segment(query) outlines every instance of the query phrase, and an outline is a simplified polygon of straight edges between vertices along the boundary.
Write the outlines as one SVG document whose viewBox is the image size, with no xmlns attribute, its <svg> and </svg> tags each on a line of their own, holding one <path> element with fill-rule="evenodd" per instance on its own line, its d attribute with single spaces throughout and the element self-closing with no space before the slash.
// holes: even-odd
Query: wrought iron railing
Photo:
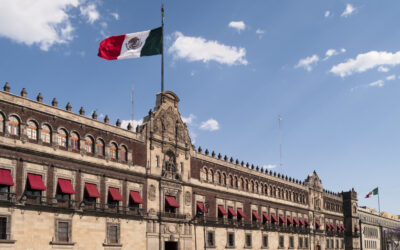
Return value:
<svg viewBox="0 0 400 250">
<path fill-rule="evenodd" d="M 7 192 L 0 192 L 0 201 L 15 202 L 16 202 L 16 195 L 15 193 Z"/>
<path fill-rule="evenodd" d="M 159 212 L 158 215 L 161 218 L 167 218 L 182 219 L 186 219 L 186 215 L 177 213 L 163 212 Z"/>
</svg>

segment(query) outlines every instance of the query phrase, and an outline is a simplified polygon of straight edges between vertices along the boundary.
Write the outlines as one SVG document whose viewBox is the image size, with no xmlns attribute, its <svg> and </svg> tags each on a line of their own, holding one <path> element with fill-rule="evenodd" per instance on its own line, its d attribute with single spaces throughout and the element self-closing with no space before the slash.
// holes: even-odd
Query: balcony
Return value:
<svg viewBox="0 0 400 250">
<path fill-rule="evenodd" d="M 5 192 L 0 192 L 0 202 L 4 202 L 15 203 L 16 201 L 16 195 L 15 193 Z"/>
<path fill-rule="evenodd" d="M 142 217 L 146 214 L 145 213 L 144 209 L 137 207 L 127 207 L 121 206 L 114 204 L 106 204 L 98 203 L 86 202 L 84 201 L 79 204 L 78 208 L 88 212 L 99 212 L 113 214 L 132 216 L 138 217 Z"/>
<path fill-rule="evenodd" d="M 161 219 L 169 219 L 167 218 L 175 219 L 179 219 L 181 220 L 186 219 L 186 215 L 177 213 L 167 212 L 159 212 L 158 215 Z"/>
</svg>

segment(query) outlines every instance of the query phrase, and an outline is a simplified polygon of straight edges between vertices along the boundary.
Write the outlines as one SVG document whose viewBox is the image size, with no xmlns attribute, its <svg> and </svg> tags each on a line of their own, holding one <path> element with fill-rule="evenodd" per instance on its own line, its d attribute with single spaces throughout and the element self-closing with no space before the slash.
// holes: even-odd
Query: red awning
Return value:
<svg viewBox="0 0 400 250">
<path fill-rule="evenodd" d="M 289 224 L 293 224 L 293 220 L 289 217 L 287 217 L 287 220 Z"/>
<path fill-rule="evenodd" d="M 223 205 L 218 205 L 218 211 L 223 215 L 227 215 L 227 213 L 224 208 Z"/>
<path fill-rule="evenodd" d="M 280 222 L 285 223 L 287 222 L 285 218 L 281 215 L 279 216 Z"/>
<path fill-rule="evenodd" d="M 94 198 L 100 198 L 101 196 L 97 188 L 96 184 L 85 183 L 85 190 L 86 190 L 89 197 Z"/>
<path fill-rule="evenodd" d="M 13 186 L 14 184 L 11 174 L 11 171 L 6 169 L 0 169 L 0 184 L 3 185 L 9 186 Z"/>
<path fill-rule="evenodd" d="M 298 225 L 300 224 L 297 218 L 293 218 L 293 220 L 297 226 Z"/>
<path fill-rule="evenodd" d="M 109 192 L 113 201 L 122 201 L 123 199 L 123 198 L 118 188 L 110 187 L 109 188 Z"/>
<path fill-rule="evenodd" d="M 355 231 L 357 231 L 358 233 L 359 229 L 359 228 L 356 224 L 355 227 Z"/>
<path fill-rule="evenodd" d="M 233 209 L 232 207 L 228 207 L 228 213 L 232 216 L 237 216 L 237 215 Z"/>
<path fill-rule="evenodd" d="M 300 218 L 299 220 L 300 224 L 304 226 L 305 225 L 304 221 Z"/>
<path fill-rule="evenodd" d="M 270 222 L 271 220 L 269 216 L 268 217 L 267 213 L 264 212 L 263 214 L 263 218 L 268 221 Z"/>
<path fill-rule="evenodd" d="M 276 214 L 271 214 L 271 219 L 272 217 L 273 222 L 279 222 L 279 221 L 275 215 Z"/>
<path fill-rule="evenodd" d="M 65 194 L 75 194 L 75 193 L 74 189 L 70 180 L 62 179 L 58 179 L 58 185 L 60 189 L 61 192 Z"/>
<path fill-rule="evenodd" d="M 130 191 L 130 196 L 134 203 L 140 204 L 144 204 L 144 202 L 141 197 L 139 192 L 135 191 Z"/>
<path fill-rule="evenodd" d="M 244 213 L 241 208 L 237 208 L 237 212 L 242 218 L 246 218 L 245 214 Z"/>
<path fill-rule="evenodd" d="M 331 224 L 331 226 L 332 230 L 336 230 L 336 226 L 333 224 Z"/>
<path fill-rule="evenodd" d="M 197 207 L 201 212 L 206 213 L 207 213 L 207 208 L 205 207 L 204 206 L 203 202 L 199 202 L 198 200 L 197 205 Z"/>
<path fill-rule="evenodd" d="M 28 175 L 28 181 L 31 189 L 35 190 L 39 190 L 42 191 L 46 190 L 46 187 L 43 182 L 42 177 L 41 175 L 29 174 Z"/>
<path fill-rule="evenodd" d="M 175 198 L 176 197 L 170 196 L 165 196 L 165 199 L 168 205 L 171 207 L 179 208 L 179 205 Z"/>
<path fill-rule="evenodd" d="M 331 225 L 328 223 L 326 223 L 326 229 L 331 229 Z"/>
<path fill-rule="evenodd" d="M 261 219 L 257 212 L 255 211 L 253 211 L 252 214 L 255 219 L 256 217 L 256 220 L 260 221 Z"/>
<path fill-rule="evenodd" d="M 310 226 L 309 225 L 308 219 L 305 219 L 304 222 L 306 226 Z M 320 225 L 318 221 L 319 227 Z"/>
<path fill-rule="evenodd" d="M 345 231 L 346 230 L 344 226 L 342 224 L 341 226 L 342 230 Z"/>
<path fill-rule="evenodd" d="M 317 228 L 320 228 L 321 226 L 320 222 L 317 220 L 315 222 L 317 226 Z"/>
</svg>

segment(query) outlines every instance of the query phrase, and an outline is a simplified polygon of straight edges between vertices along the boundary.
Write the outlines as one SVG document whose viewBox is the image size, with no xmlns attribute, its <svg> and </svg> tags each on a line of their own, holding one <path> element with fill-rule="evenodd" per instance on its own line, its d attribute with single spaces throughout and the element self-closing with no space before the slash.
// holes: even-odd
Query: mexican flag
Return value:
<svg viewBox="0 0 400 250">
<path fill-rule="evenodd" d="M 155 29 L 134 33 L 112 36 L 107 38 L 100 43 L 99 49 L 98 56 L 107 60 L 116 60 L 132 58 L 136 58 L 144 56 L 149 56 L 163 53 L 162 52 L 162 27 L 160 27 Z"/>
<path fill-rule="evenodd" d="M 372 190 L 372 191 L 367 194 L 365 198 L 369 198 L 375 195 L 378 195 L 378 187 Z"/>
</svg>

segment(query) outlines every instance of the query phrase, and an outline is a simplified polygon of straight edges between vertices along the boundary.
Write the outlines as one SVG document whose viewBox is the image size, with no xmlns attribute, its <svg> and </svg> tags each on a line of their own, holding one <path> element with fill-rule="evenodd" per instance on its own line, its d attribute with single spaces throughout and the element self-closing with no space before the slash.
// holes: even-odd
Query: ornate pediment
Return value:
<svg viewBox="0 0 400 250">
<path fill-rule="evenodd" d="M 322 183 L 316 172 L 314 171 L 313 173 L 309 175 L 305 181 L 305 185 L 316 190 L 320 191 L 324 190 L 323 189 Z"/>
</svg>

